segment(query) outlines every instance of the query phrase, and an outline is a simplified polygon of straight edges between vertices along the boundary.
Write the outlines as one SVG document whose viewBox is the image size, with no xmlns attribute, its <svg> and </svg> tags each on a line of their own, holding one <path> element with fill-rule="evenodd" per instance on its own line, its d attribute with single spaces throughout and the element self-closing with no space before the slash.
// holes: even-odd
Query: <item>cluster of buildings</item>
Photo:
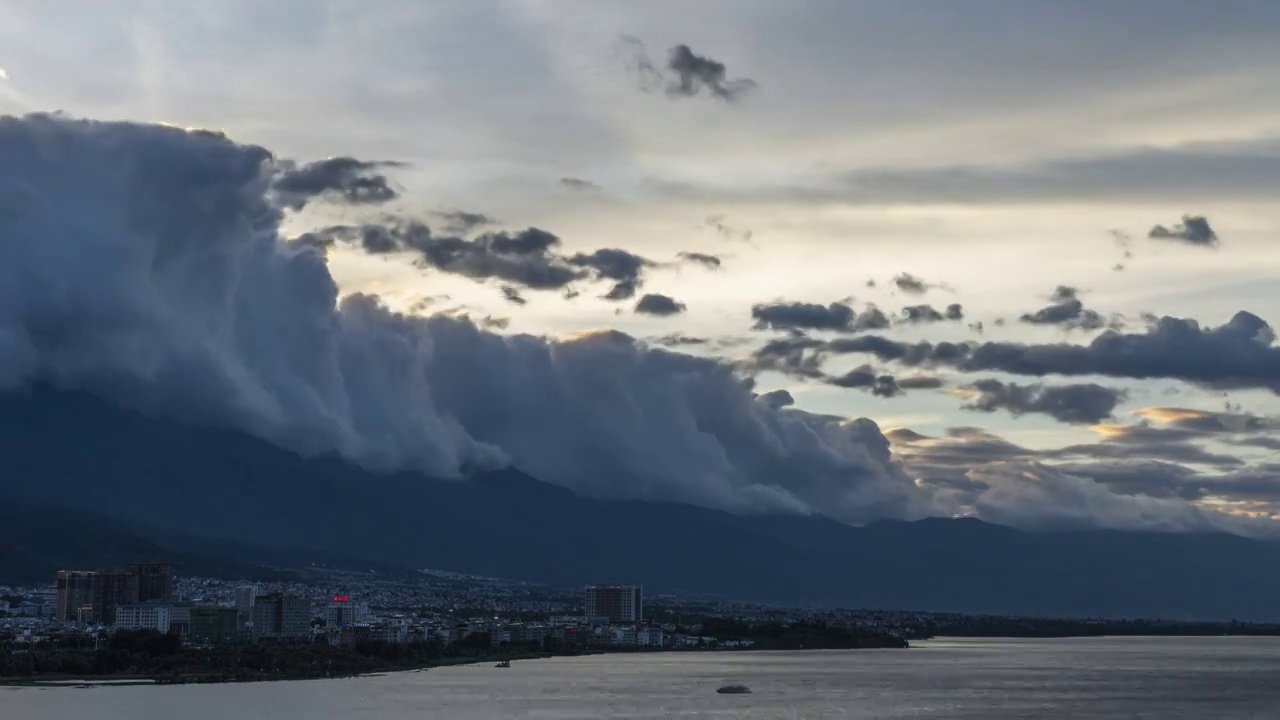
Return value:
<svg viewBox="0 0 1280 720">
<path fill-rule="evenodd" d="M 56 588 L 0 588 L 0 598 L 11 597 L 7 610 L 0 600 L 0 636 L 20 637 L 24 643 L 70 634 L 95 636 L 112 629 L 150 629 L 181 634 L 189 643 L 201 645 L 322 642 L 351 646 L 368 641 L 395 643 L 432 641 L 447 645 L 461 642 L 503 645 L 658 647 L 727 646 L 725 641 L 704 635 L 701 619 L 724 616 L 752 624 L 820 622 L 827 625 L 865 628 L 910 636 L 928 623 L 928 613 L 771 606 L 706 597 L 665 595 L 650 598 L 638 584 L 595 585 L 574 589 L 437 571 L 423 571 L 415 577 L 310 567 L 304 572 L 282 573 L 281 579 L 251 585 L 209 578 L 176 577 L 167 563 L 140 563 L 123 570 L 59 573 Z"/>
<path fill-rule="evenodd" d="M 99 624 L 114 623 L 119 609 L 147 603 L 167 603 L 173 599 L 174 578 L 171 564 L 165 562 L 136 563 L 125 569 L 90 571 L 63 570 L 57 576 L 54 616 L 59 621 Z"/>
<path fill-rule="evenodd" d="M 494 617 L 460 617 L 450 613 L 372 613 L 368 603 L 355 602 L 350 595 L 333 595 L 318 599 L 295 592 L 262 592 L 258 585 L 240 585 L 213 602 L 208 598 L 185 599 L 177 592 L 171 564 L 160 562 L 134 564 L 125 570 L 59 571 L 53 601 L 54 621 L 122 630 L 146 629 L 182 635 L 189 643 L 204 645 L 260 643 L 311 643 L 322 639 L 330 644 L 350 646 L 369 641 L 400 643 L 434 641 L 447 645 L 484 635 L 489 645 L 604 645 L 658 647 L 674 644 L 696 644 L 701 640 L 672 634 L 674 626 L 664 627 L 644 621 L 644 594 L 639 585 L 589 585 L 582 596 L 584 613 L 552 615 L 543 620 L 515 621 Z"/>
</svg>

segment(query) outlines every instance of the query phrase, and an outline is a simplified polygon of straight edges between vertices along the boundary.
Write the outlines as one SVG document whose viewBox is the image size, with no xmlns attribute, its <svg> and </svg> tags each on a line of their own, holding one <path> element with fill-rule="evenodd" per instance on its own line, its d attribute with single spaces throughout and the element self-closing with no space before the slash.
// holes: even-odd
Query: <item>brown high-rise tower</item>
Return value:
<svg viewBox="0 0 1280 720">
<path fill-rule="evenodd" d="M 131 565 L 131 572 L 135 576 L 137 584 L 137 602 L 173 601 L 173 575 L 172 564 L 165 562 L 148 562 Z"/>
</svg>

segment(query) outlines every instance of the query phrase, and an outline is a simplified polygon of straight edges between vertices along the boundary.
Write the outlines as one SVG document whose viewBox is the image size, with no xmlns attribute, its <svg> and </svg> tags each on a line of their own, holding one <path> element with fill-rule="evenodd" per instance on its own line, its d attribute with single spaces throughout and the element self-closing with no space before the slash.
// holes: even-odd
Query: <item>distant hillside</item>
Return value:
<svg viewBox="0 0 1280 720">
<path fill-rule="evenodd" d="M 236 559 L 189 552 L 156 542 L 122 520 L 106 518 L 79 510 L 43 505 L 26 500 L 0 497 L 0 582 L 27 583 L 52 583 L 58 569 L 99 569 L 121 567 L 137 562 L 159 559 L 171 561 L 179 574 L 226 578 L 261 579 L 280 577 L 282 573 Z"/>
<path fill-rule="evenodd" d="M 147 418 L 84 395 L 41 388 L 28 395 L 0 394 L 0 495 L 20 496 L 145 523 L 161 532 L 235 540 L 234 558 L 267 553 L 262 547 L 410 567 L 423 567 L 564 584 L 617 580 L 642 582 L 652 590 L 683 590 L 751 600 L 945 611 L 1280 620 L 1280 546 L 1227 535 L 1134 534 L 1113 532 L 1029 533 L 971 520 L 934 520 L 853 528 L 819 518 L 738 516 L 689 506 L 586 499 L 511 470 L 465 481 L 442 481 L 412 474 L 376 475 L 334 458 L 305 459 L 247 435 Z"/>
</svg>

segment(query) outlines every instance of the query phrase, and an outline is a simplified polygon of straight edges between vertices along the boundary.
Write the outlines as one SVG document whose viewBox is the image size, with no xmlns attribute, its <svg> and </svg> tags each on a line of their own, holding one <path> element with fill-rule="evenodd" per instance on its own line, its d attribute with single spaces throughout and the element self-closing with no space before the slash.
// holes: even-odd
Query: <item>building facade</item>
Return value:
<svg viewBox="0 0 1280 720">
<path fill-rule="evenodd" d="M 310 600 L 277 594 L 258 596 L 253 609 L 253 624 L 252 635 L 254 642 L 264 641 L 273 642 L 300 642 L 308 640 L 311 634 L 312 607 Z"/>
<path fill-rule="evenodd" d="M 235 600 L 236 608 L 239 613 L 242 620 L 246 621 L 250 620 L 252 616 L 252 612 L 257 596 L 257 587 L 252 585 L 244 585 L 236 588 L 235 595 Z"/>
<path fill-rule="evenodd" d="M 68 622 L 78 622 L 81 616 L 81 608 L 93 606 L 94 580 L 96 573 L 87 571 L 58 571 L 56 587 L 57 591 L 55 614 L 56 620 Z"/>
<path fill-rule="evenodd" d="M 163 633 L 168 633 L 171 629 L 172 609 L 168 604 L 160 603 L 121 605 L 114 609 L 114 624 L 117 629 L 128 630 L 153 630 Z"/>
<path fill-rule="evenodd" d="M 340 628 L 354 625 L 357 621 L 356 605 L 352 602 L 349 595 L 333 596 L 326 609 L 326 626 L 330 628 Z"/>
<path fill-rule="evenodd" d="M 171 602 L 173 598 L 174 579 L 172 565 L 166 562 L 147 562 L 131 565 L 130 572 L 135 578 L 137 590 L 137 602 Z"/>
<path fill-rule="evenodd" d="M 639 623 L 643 616 L 643 598 L 642 587 L 637 585 L 591 585 L 586 588 L 585 598 L 586 616 L 591 617 L 596 616 L 607 617 L 611 623 Z"/>
<path fill-rule="evenodd" d="M 190 621 L 188 636 L 190 642 L 203 645 L 215 645 L 238 644 L 246 639 L 238 608 L 229 608 L 209 606 L 195 606 L 190 608 Z"/>
<path fill-rule="evenodd" d="M 93 585 L 93 603 L 92 622 L 108 625 L 114 624 L 117 607 L 139 603 L 137 578 L 131 571 L 100 571 L 95 574 Z"/>
</svg>

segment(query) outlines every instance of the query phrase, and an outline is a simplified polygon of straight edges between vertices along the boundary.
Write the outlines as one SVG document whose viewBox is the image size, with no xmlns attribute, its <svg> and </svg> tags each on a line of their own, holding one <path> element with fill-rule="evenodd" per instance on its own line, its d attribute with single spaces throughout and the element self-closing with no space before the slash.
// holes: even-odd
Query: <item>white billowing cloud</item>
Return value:
<svg viewBox="0 0 1280 720">
<path fill-rule="evenodd" d="M 688 502 L 740 512 L 819 512 L 852 522 L 884 517 L 918 517 L 939 511 L 890 456 L 887 441 L 873 422 L 817 416 L 754 397 L 749 384 L 720 362 L 649 348 L 620 333 L 589 334 L 563 341 L 496 335 L 460 318 L 395 315 L 368 294 L 340 298 L 321 253 L 282 241 L 277 229 L 284 213 L 270 200 L 280 164 L 263 148 L 235 144 L 220 134 L 158 126 L 31 116 L 0 119 L 0 206 L 8 211 L 0 218 L 0 387 L 11 389 L 39 381 L 88 390 L 148 412 L 245 430 L 304 453 L 336 452 L 375 469 L 411 469 L 449 478 L 473 469 L 513 464 L 547 480 L 596 496 Z"/>
<path fill-rule="evenodd" d="M 0 80 L 8 80 L 9 76 L 8 72 L 2 67 L 0 67 Z"/>
</svg>

